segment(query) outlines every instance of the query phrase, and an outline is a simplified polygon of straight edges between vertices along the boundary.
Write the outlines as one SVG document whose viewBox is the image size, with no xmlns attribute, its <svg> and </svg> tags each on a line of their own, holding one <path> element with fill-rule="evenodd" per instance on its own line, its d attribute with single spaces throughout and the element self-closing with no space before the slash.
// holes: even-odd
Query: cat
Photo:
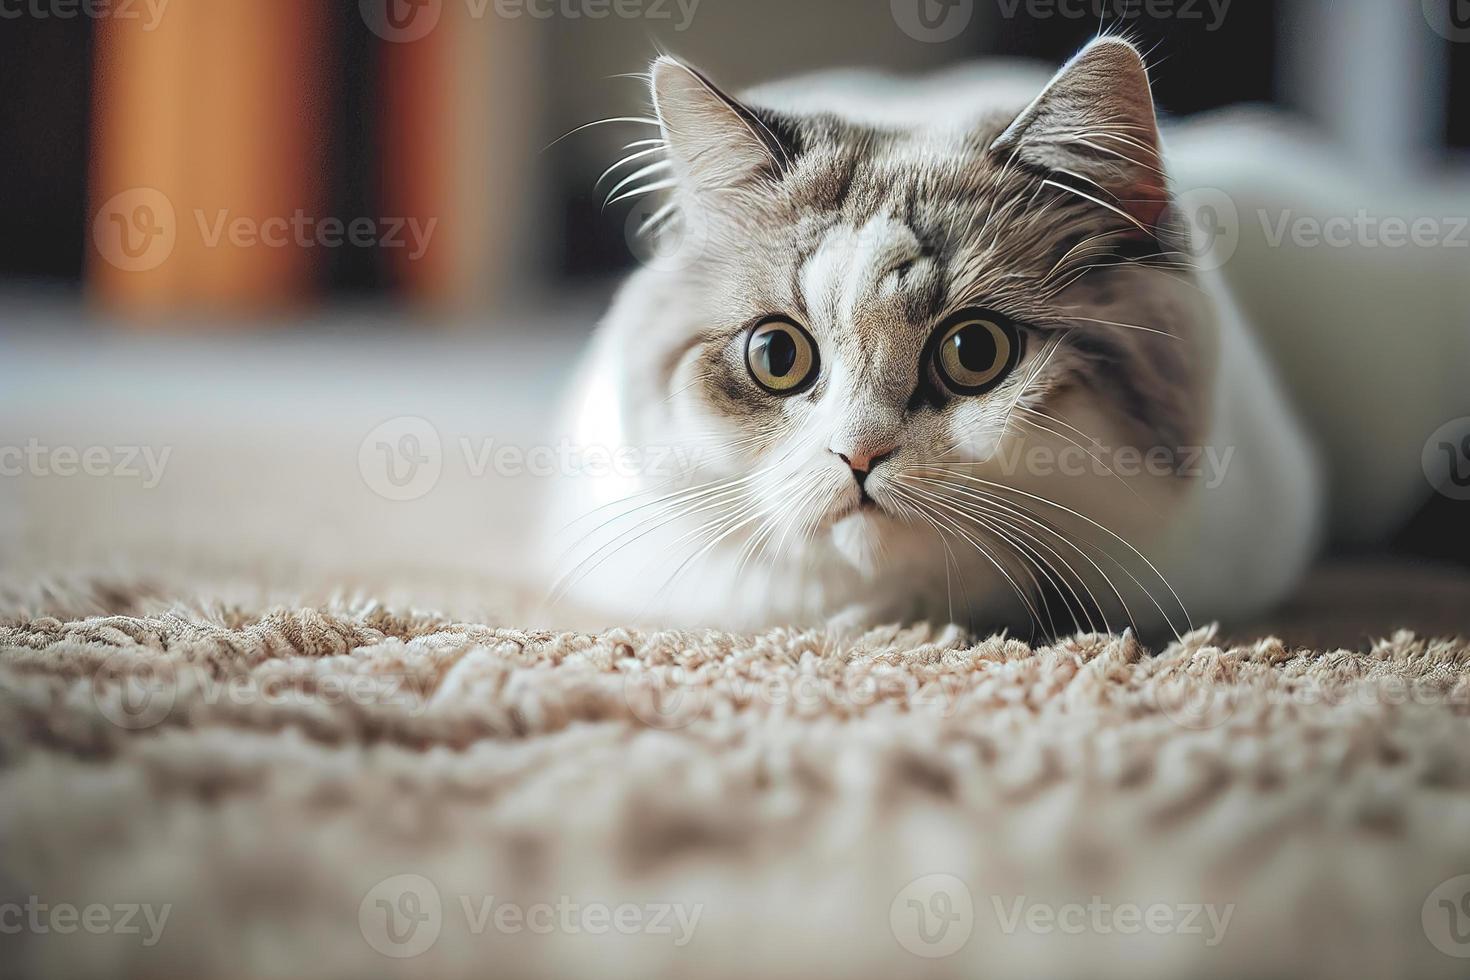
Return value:
<svg viewBox="0 0 1470 980">
<path fill-rule="evenodd" d="M 565 421 L 573 444 L 633 455 L 617 473 L 563 479 L 551 501 L 548 546 L 559 573 L 555 596 L 622 622 L 751 630 L 780 625 L 866 626 L 923 620 L 1055 634 L 1128 628 L 1171 636 L 1210 620 L 1242 621 L 1290 593 L 1334 529 L 1361 541 L 1391 531 L 1429 492 L 1417 464 L 1424 438 L 1463 404 L 1469 313 L 1464 253 L 1418 248 L 1385 256 L 1268 242 L 1254 215 L 1352 216 L 1364 198 L 1345 178 L 1332 197 L 1333 158 L 1277 125 L 1221 118 L 1172 130 L 1166 152 L 1143 56 L 1127 39 L 1099 37 L 1049 79 L 1013 65 L 973 66 L 915 80 L 835 72 L 728 95 L 696 68 L 662 55 L 648 73 L 659 136 L 633 143 L 618 196 L 665 193 L 646 230 L 665 244 L 619 291 L 573 383 Z M 1235 210 L 1230 262 L 1218 256 L 1220 210 Z M 1179 187 L 1204 194 L 1211 207 L 1183 207 Z"/>
</svg>

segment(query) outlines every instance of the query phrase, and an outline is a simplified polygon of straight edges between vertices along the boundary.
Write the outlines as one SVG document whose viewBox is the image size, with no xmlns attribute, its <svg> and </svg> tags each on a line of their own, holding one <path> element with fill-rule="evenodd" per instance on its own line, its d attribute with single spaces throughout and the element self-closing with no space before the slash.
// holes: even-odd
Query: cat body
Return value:
<svg viewBox="0 0 1470 980">
<path fill-rule="evenodd" d="M 1428 488 L 1412 481 L 1419 447 L 1463 389 L 1442 385 L 1421 409 L 1363 427 L 1357 457 L 1411 447 L 1412 469 L 1358 489 L 1336 511 L 1327 488 L 1342 466 L 1307 423 L 1376 416 L 1369 405 L 1327 391 L 1327 410 L 1276 332 L 1305 327 L 1318 343 L 1355 331 L 1391 301 L 1360 302 L 1354 310 L 1311 296 L 1281 299 L 1288 282 L 1262 282 L 1276 263 L 1321 277 L 1326 255 L 1297 255 L 1276 241 L 1265 260 L 1247 223 L 1258 165 L 1240 165 L 1243 122 L 1185 131 L 1179 160 L 1163 149 L 1141 56 L 1122 39 L 1098 39 L 1050 81 L 1018 66 L 975 66 L 912 81 L 842 72 L 759 88 L 736 100 L 672 58 L 656 61 L 650 76 L 661 136 L 643 169 L 670 198 L 650 221 L 665 245 L 619 292 L 573 385 L 565 426 L 582 447 L 637 448 L 644 463 L 603 479 L 564 479 L 551 506 L 559 595 L 621 620 L 745 629 L 784 624 L 956 621 L 977 629 L 1122 629 L 1175 633 L 1209 620 L 1250 617 L 1290 592 L 1336 522 L 1367 535 L 1393 526 Z M 1398 261 L 1421 276 L 1438 358 L 1466 365 L 1464 281 L 1438 253 Z M 1180 187 L 1235 208 L 1235 254 L 1220 261 L 1218 210 L 1181 207 Z M 1354 369 L 1371 376 L 1373 343 L 1362 341 Z M 1301 206 L 1332 212 L 1341 205 L 1307 193 Z M 1229 275 L 1234 267 L 1258 276 L 1244 288 Z M 1408 356 L 1394 366 L 1407 374 L 1425 366 Z M 1274 151 L 1308 156 L 1272 135 Z M 681 460 L 673 470 L 645 465 L 654 458 Z"/>
</svg>

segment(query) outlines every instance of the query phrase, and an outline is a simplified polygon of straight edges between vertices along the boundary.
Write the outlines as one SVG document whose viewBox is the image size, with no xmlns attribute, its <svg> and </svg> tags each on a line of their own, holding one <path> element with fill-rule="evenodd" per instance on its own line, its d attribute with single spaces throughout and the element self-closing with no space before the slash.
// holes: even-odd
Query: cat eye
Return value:
<svg viewBox="0 0 1470 980">
<path fill-rule="evenodd" d="M 933 358 L 936 370 L 945 386 L 957 395 L 968 396 L 981 395 L 996 388 L 1018 364 L 1022 351 L 1022 337 L 1008 318 L 988 311 L 972 309 L 963 311 L 947 319 L 936 331 L 938 341 L 934 348 Z"/>
<path fill-rule="evenodd" d="M 758 323 L 751 331 L 746 346 L 746 362 L 752 378 L 765 390 L 775 395 L 786 396 L 796 394 L 810 386 L 817 376 L 819 363 L 816 345 L 808 333 L 794 322 L 781 318 L 773 318 Z"/>
</svg>

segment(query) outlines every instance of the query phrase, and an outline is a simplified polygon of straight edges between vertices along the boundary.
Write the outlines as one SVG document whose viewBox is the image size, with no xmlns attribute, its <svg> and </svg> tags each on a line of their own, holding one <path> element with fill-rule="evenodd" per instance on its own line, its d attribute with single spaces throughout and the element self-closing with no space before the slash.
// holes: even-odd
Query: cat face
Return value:
<svg viewBox="0 0 1470 980">
<path fill-rule="evenodd" d="M 874 570 L 915 536 L 996 537 L 1024 559 L 1029 533 L 989 498 L 996 486 L 1037 494 L 1070 511 L 1084 505 L 1105 520 L 1096 480 L 1077 479 L 1066 485 L 1016 467 L 1007 447 L 1027 440 L 1182 448 L 1201 425 L 1203 412 L 1191 338 L 1199 303 L 1177 253 L 1147 77 L 1136 50 L 1108 38 L 1090 45 L 1029 105 L 991 104 L 981 89 L 964 115 L 879 124 L 825 110 L 736 101 L 686 65 L 664 58 L 653 65 L 652 85 L 666 160 L 653 168 L 673 196 L 651 221 L 655 232 L 682 235 L 685 261 L 634 280 L 613 319 L 637 318 L 637 350 L 624 353 L 640 366 L 640 415 L 659 435 L 701 445 L 705 486 L 723 486 L 751 518 L 735 535 L 805 545 L 826 539 L 859 570 Z"/>
</svg>

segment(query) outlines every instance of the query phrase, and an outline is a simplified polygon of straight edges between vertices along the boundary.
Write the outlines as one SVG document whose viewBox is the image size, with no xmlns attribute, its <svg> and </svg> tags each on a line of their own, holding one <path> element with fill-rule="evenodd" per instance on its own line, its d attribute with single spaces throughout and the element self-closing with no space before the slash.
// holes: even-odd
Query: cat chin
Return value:
<svg viewBox="0 0 1470 980">
<path fill-rule="evenodd" d="M 878 570 L 881 546 L 880 541 L 886 519 L 880 512 L 870 508 L 863 508 L 852 512 L 834 523 L 831 530 L 832 542 L 837 554 L 865 578 L 874 576 Z"/>
</svg>

